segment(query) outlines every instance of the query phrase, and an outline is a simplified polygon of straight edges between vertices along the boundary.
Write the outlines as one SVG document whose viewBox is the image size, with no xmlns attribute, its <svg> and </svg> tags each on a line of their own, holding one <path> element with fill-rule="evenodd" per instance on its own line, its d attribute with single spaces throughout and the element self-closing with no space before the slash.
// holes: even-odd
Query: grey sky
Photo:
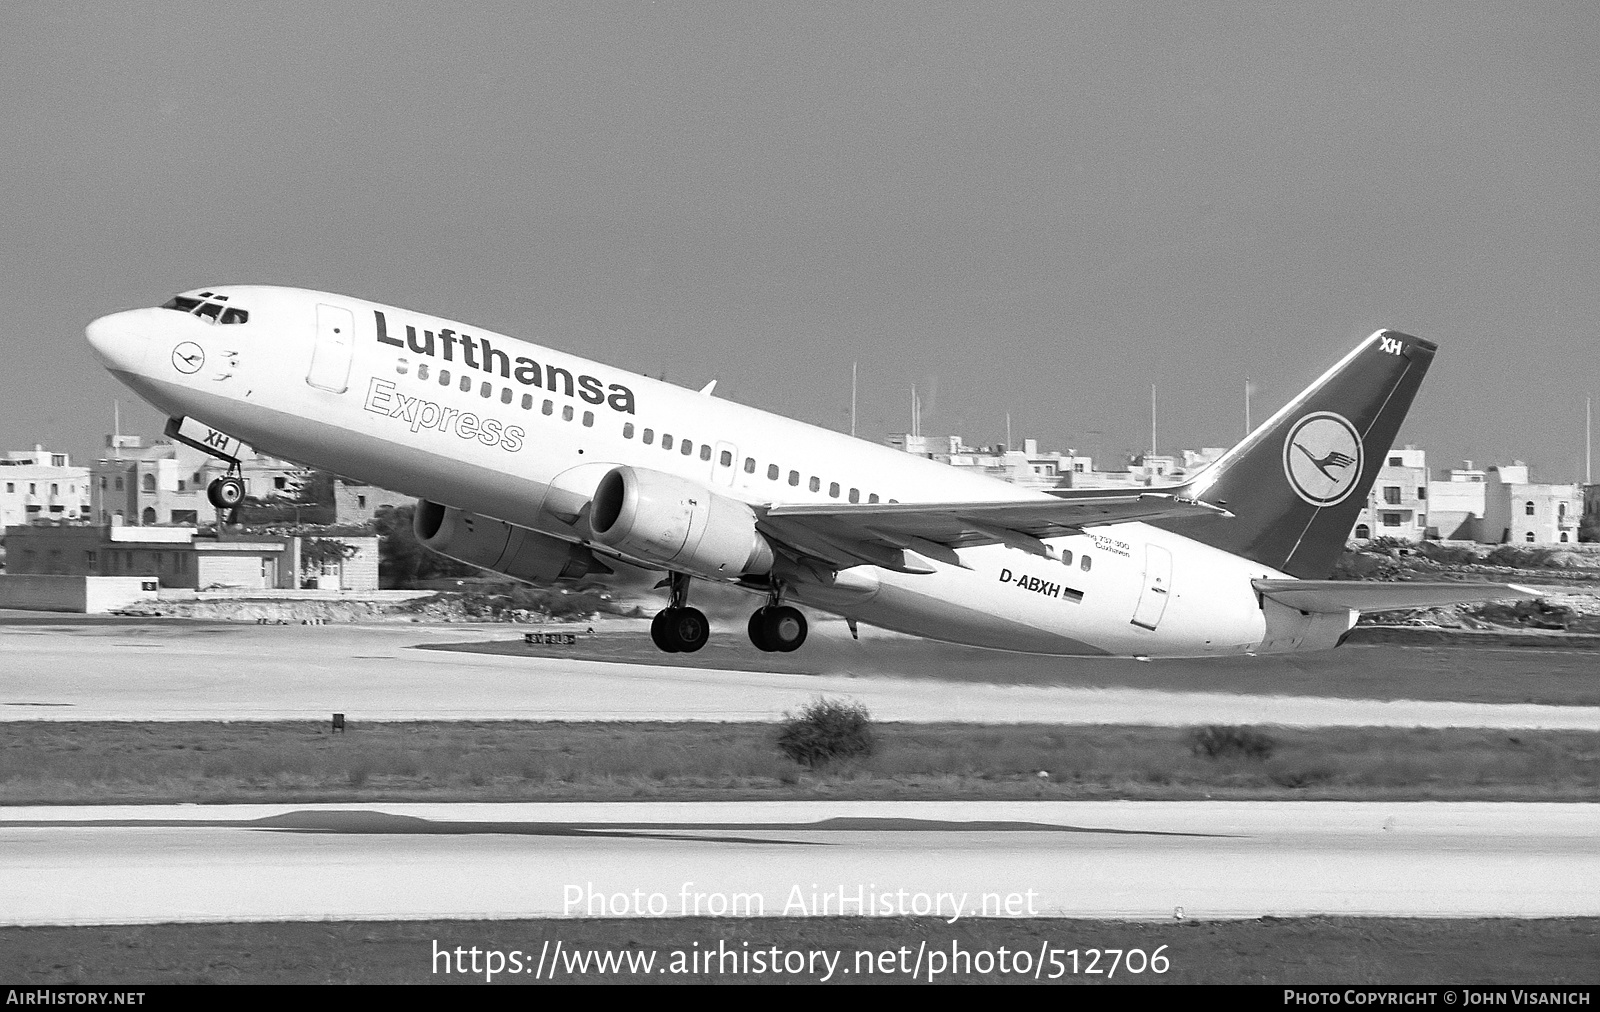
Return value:
<svg viewBox="0 0 1600 1012">
<path fill-rule="evenodd" d="M 924 394 L 924 430 L 1002 440 L 1007 409 L 1016 435 L 1108 455 L 1148 441 L 1149 383 L 1158 382 L 1163 447 L 1228 444 L 1241 434 L 1243 376 L 1255 376 L 1260 419 L 1373 329 L 1395 325 L 1443 346 L 1401 439 L 1430 449 L 1430 465 L 1525 458 L 1545 480 L 1581 478 L 1583 397 L 1600 386 L 1600 9 L 1591 4 L 1134 5 L 517 4 L 456 16 L 444 5 L 205 4 L 0 7 L 0 305 L 8 367 L 0 391 L 0 443 L 93 451 L 120 396 L 130 427 L 154 434 L 161 422 L 98 368 L 81 336 L 88 319 L 209 283 L 282 283 L 333 290 L 467 321 L 693 386 L 720 376 L 719 392 L 824 425 L 848 427 L 850 362 L 860 360 L 862 435 L 905 430 L 912 382 Z"/>
</svg>

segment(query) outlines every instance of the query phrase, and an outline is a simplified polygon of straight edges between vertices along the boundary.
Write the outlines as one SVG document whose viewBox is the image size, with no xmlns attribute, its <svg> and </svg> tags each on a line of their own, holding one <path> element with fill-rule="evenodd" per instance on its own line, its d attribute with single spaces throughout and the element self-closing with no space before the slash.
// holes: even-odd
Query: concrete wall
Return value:
<svg viewBox="0 0 1600 1012">
<path fill-rule="evenodd" d="M 86 613 L 103 613 L 139 601 L 157 599 L 159 581 L 153 578 L 31 575 L 0 575 L 0 608 Z"/>
</svg>

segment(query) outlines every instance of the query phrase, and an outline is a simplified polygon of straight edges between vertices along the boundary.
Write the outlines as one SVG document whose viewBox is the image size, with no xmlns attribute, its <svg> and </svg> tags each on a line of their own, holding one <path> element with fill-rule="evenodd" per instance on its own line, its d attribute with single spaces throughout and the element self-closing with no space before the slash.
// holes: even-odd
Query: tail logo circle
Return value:
<svg viewBox="0 0 1600 1012">
<path fill-rule="evenodd" d="M 1283 468 L 1289 484 L 1300 498 L 1316 507 L 1332 506 L 1346 499 L 1354 489 L 1363 470 L 1364 450 L 1362 440 L 1353 425 L 1341 415 L 1331 412 L 1316 412 L 1303 417 L 1291 427 L 1283 448 Z"/>
</svg>

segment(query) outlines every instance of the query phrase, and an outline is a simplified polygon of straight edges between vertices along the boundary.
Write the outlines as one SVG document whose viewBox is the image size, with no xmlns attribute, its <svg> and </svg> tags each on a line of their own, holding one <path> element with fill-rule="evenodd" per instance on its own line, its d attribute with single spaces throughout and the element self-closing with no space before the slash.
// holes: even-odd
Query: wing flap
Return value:
<svg viewBox="0 0 1600 1012">
<path fill-rule="evenodd" d="M 1053 494 L 1051 498 L 984 502 L 908 503 L 836 503 L 773 505 L 766 510 L 767 518 L 821 523 L 842 535 L 864 540 L 874 539 L 873 529 L 896 536 L 917 538 L 954 547 L 996 543 L 1005 539 L 996 536 L 995 527 L 1037 539 L 1076 533 L 1085 528 L 1133 521 L 1202 516 L 1232 516 L 1226 509 L 1167 493 L 1115 491 L 1115 495 Z"/>
<path fill-rule="evenodd" d="M 1001 543 L 1051 558 L 1054 552 L 1040 540 L 1076 533 L 1085 528 L 1139 520 L 1200 516 L 1232 516 L 1225 509 L 1167 493 L 1085 490 L 1086 494 L 1061 490 L 1050 498 L 980 502 L 917 503 L 836 503 L 773 505 L 763 511 L 758 529 L 797 553 L 838 569 L 867 563 L 905 573 L 934 573 L 928 559 L 965 567 L 954 549 Z"/>
<path fill-rule="evenodd" d="M 1532 588 L 1511 584 L 1473 583 L 1389 583 L 1323 580 L 1259 579 L 1251 582 L 1257 591 L 1279 603 L 1306 612 L 1381 611 L 1411 609 L 1494 600 L 1536 597 L 1541 595 Z"/>
</svg>

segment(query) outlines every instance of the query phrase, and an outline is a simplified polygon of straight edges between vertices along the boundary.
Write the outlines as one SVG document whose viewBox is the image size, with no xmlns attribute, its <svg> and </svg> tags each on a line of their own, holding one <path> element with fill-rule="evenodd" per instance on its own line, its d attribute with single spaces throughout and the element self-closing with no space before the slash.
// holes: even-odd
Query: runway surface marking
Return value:
<svg viewBox="0 0 1600 1012">
<path fill-rule="evenodd" d="M 1163 919 L 1180 907 L 1191 918 L 1315 915 L 1529 917 L 1600 915 L 1600 804 L 1252 802 L 764 802 L 760 803 L 430 804 L 31 807 L 0 810 L 0 923 L 77 924 L 181 921 L 745 915 L 929 914 L 942 901 L 942 916 L 1035 916 Z"/>
</svg>

